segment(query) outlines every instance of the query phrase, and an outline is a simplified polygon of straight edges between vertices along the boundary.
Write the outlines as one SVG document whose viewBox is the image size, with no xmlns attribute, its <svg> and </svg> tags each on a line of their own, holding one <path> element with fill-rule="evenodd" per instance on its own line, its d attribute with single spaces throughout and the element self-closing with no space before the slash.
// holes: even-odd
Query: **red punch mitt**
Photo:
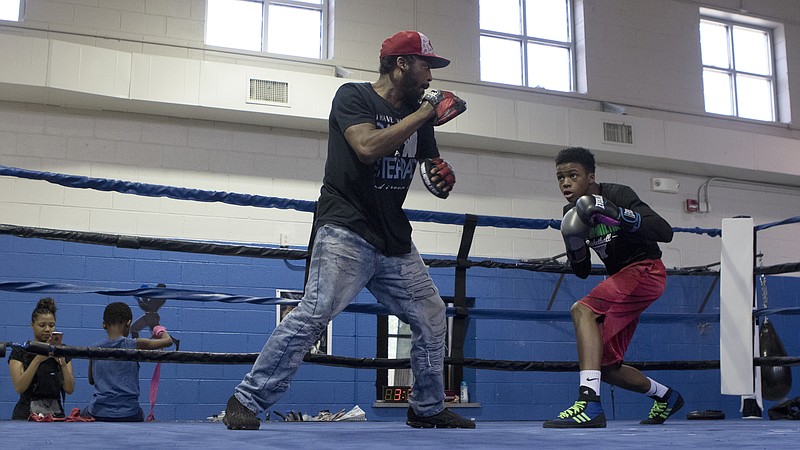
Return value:
<svg viewBox="0 0 800 450">
<path fill-rule="evenodd" d="M 427 159 L 421 160 L 419 165 L 421 177 L 426 188 L 434 195 L 443 199 L 448 197 L 456 181 L 454 172 L 452 166 L 447 162 L 442 159 L 438 158 Z"/>
<path fill-rule="evenodd" d="M 466 102 L 451 92 L 442 90 L 431 90 L 424 95 L 421 101 L 427 101 L 434 107 L 436 114 L 433 124 L 435 126 L 441 125 L 451 120 L 467 110 Z"/>
</svg>

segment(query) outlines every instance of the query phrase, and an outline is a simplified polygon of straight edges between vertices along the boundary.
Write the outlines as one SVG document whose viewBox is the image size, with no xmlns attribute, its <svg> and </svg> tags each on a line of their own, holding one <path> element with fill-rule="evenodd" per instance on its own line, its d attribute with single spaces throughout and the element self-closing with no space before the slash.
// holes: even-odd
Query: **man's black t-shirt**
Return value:
<svg viewBox="0 0 800 450">
<path fill-rule="evenodd" d="M 670 224 L 655 212 L 628 186 L 610 183 L 600 183 L 600 194 L 617 206 L 638 212 L 642 219 L 640 229 L 634 233 L 625 232 L 616 227 L 600 224 L 591 228 L 588 240 L 589 245 L 602 260 L 609 275 L 613 275 L 629 264 L 648 259 L 659 259 L 662 254 L 657 242 L 668 242 L 672 240 L 673 232 Z M 573 202 L 564 206 L 564 213 L 575 206 Z"/>
<path fill-rule="evenodd" d="M 439 156 L 431 122 L 426 123 L 392 154 L 368 165 L 359 161 L 355 152 L 345 139 L 344 132 L 351 126 L 364 123 L 372 123 L 378 128 L 385 128 L 397 123 L 415 110 L 417 104 L 410 104 L 400 109 L 395 108 L 373 90 L 371 83 L 348 83 L 341 86 L 333 99 L 329 122 L 328 152 L 323 183 L 318 204 L 315 230 L 325 224 L 336 224 L 345 227 L 358 234 L 386 255 L 396 255 L 409 253 L 411 249 L 411 226 L 402 208 L 410 185 L 417 170 L 417 160 Z"/>
</svg>

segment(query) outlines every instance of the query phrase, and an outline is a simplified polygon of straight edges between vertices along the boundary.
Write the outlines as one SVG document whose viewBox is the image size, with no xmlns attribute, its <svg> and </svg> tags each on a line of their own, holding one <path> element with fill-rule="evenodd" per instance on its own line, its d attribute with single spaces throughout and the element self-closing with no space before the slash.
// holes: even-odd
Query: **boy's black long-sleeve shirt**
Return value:
<svg viewBox="0 0 800 450">
<path fill-rule="evenodd" d="M 600 194 L 616 206 L 633 210 L 641 215 L 641 224 L 639 230 L 633 233 L 624 232 L 621 228 L 600 224 L 591 228 L 588 240 L 588 244 L 602 260 L 609 275 L 616 273 L 629 264 L 648 259 L 656 259 L 661 258 L 662 254 L 657 242 L 670 242 L 673 237 L 673 231 L 671 225 L 644 202 L 638 196 L 631 188 L 625 185 L 610 183 L 600 183 Z M 590 258 L 586 258 L 586 264 L 573 268 L 578 276 L 585 279 L 590 269 Z M 564 213 L 575 206 L 573 202 L 564 206 Z"/>
</svg>

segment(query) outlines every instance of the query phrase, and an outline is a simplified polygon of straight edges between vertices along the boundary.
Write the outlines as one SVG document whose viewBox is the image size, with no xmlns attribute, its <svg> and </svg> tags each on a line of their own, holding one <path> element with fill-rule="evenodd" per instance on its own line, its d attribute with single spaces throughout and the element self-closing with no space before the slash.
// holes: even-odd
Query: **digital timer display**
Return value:
<svg viewBox="0 0 800 450">
<path fill-rule="evenodd" d="M 383 386 L 383 396 L 382 398 L 384 402 L 408 402 L 408 396 L 411 390 L 411 386 Z"/>
</svg>

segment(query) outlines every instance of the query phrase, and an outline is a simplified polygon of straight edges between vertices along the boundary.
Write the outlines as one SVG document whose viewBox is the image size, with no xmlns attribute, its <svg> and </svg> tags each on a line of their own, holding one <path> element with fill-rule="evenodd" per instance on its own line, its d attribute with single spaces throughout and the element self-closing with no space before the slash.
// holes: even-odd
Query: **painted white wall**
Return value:
<svg viewBox="0 0 800 450">
<path fill-rule="evenodd" d="M 380 41 L 397 30 L 417 28 L 430 36 L 437 52 L 454 60 L 450 67 L 436 71 L 434 85 L 456 91 L 468 101 L 470 110 L 437 133 L 444 154 L 453 164 L 459 177 L 455 193 L 445 202 L 430 195 L 415 182 L 406 208 L 533 218 L 559 218 L 563 202 L 554 180 L 552 159 L 558 149 L 572 144 L 590 147 L 598 157 L 598 180 L 627 183 L 675 226 L 719 228 L 722 218 L 746 213 L 758 224 L 795 216 L 800 209 L 798 190 L 718 182 L 710 188 L 710 213 L 683 213 L 684 199 L 697 197 L 698 188 L 712 176 L 800 185 L 800 136 L 794 122 L 779 125 L 708 116 L 703 111 L 696 24 L 700 5 L 736 12 L 740 0 L 577 0 L 585 44 L 587 92 L 571 94 L 480 84 L 478 60 L 477 0 L 454 0 L 387 2 L 379 0 L 340 0 L 335 3 L 334 58 L 324 62 L 207 48 L 203 43 L 205 0 L 27 0 L 26 21 L 0 26 L 0 164 L 30 169 L 197 188 L 312 200 L 318 195 L 326 151 L 326 119 L 333 91 L 344 79 L 334 77 L 335 65 L 351 70 L 353 80 L 374 80 Z M 0 176 L 0 222 L 18 225 L 221 241 L 276 243 L 284 233 L 292 246 L 307 244 L 311 214 L 147 198 L 63 188 L 45 183 Z M 476 235 L 472 255 L 501 258 L 542 258 L 564 251 L 559 232 L 482 228 Z M 742 1 L 751 14 L 780 23 L 787 50 L 782 62 L 788 71 L 782 102 L 800 90 L 800 9 L 793 0 Z M 663 247 L 667 266 L 703 265 L 719 260 L 719 239 L 682 233 Z M 250 75 L 290 81 L 290 108 L 249 105 L 237 91 Z M 459 226 L 415 224 L 414 238 L 423 253 L 456 254 L 460 238 Z M 788 226 L 761 232 L 759 243 L 767 264 L 796 261 L 800 248 Z M 621 121 L 634 126 L 634 146 L 609 145 L 599 139 L 602 121 Z M 681 182 L 678 195 L 650 191 L 650 178 L 665 175 Z M 602 112 L 601 100 L 626 105 L 626 116 Z"/>
</svg>

